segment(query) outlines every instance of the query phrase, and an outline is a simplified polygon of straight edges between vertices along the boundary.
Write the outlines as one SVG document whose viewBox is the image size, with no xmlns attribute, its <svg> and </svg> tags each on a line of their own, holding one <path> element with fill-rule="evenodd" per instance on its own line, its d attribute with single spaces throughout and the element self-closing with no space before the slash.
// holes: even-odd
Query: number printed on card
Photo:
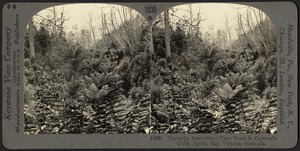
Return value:
<svg viewBox="0 0 300 151">
<path fill-rule="evenodd" d="M 157 7 L 155 6 L 146 6 L 145 8 L 145 12 L 148 13 L 156 13 L 157 11 Z"/>
</svg>

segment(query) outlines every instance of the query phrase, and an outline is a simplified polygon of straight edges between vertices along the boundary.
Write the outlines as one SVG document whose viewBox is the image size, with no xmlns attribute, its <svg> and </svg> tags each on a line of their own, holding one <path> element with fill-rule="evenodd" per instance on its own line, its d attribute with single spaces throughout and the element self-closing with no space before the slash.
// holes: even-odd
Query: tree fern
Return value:
<svg viewBox="0 0 300 151">
<path fill-rule="evenodd" d="M 221 131 L 227 132 L 231 132 L 241 130 L 246 130 L 243 128 L 247 127 L 247 118 L 246 113 L 250 111 L 245 109 L 247 104 L 249 105 L 250 100 L 248 99 L 247 88 L 246 88 L 241 85 L 235 86 L 235 84 L 232 84 L 236 87 L 234 88 L 227 83 L 223 86 L 223 87 L 218 89 L 217 93 L 219 96 L 225 108 L 224 113 L 221 117 L 223 118 L 221 118 L 223 125 L 220 125 L 222 130 Z M 232 82 L 234 81 L 240 83 L 240 81 L 229 79 L 232 80 L 228 82 Z"/>
<path fill-rule="evenodd" d="M 263 108 L 261 108 L 259 112 L 256 113 L 253 119 L 255 119 L 255 122 L 253 122 L 252 126 L 254 126 L 256 134 L 257 133 L 276 133 L 277 131 L 276 123 L 277 107 L 277 98 L 272 98 L 274 99 L 269 100 Z"/>
<path fill-rule="evenodd" d="M 122 81 L 118 80 L 119 76 L 113 73 L 104 74 L 104 73 L 101 74 L 97 72 L 89 76 L 84 76 L 81 80 L 81 82 L 84 88 L 82 89 L 81 93 L 84 94 L 86 102 L 91 105 L 92 109 L 96 112 L 94 119 L 97 120 L 99 126 L 96 131 L 100 133 L 104 133 L 108 132 L 111 128 L 116 127 L 116 125 L 114 121 L 113 123 L 114 117 L 115 119 L 113 112 L 113 106 L 119 98 L 119 97 L 122 93 L 120 88 L 121 86 Z"/>
<path fill-rule="evenodd" d="M 150 106 L 151 104 L 150 97 L 151 96 L 147 95 L 141 99 L 132 109 L 132 110 L 129 115 L 128 115 L 130 119 L 129 121 L 131 126 L 130 131 L 132 133 L 143 132 L 143 129 L 146 127 L 150 127 L 149 118 L 150 117 L 151 119 L 151 110 Z"/>
</svg>

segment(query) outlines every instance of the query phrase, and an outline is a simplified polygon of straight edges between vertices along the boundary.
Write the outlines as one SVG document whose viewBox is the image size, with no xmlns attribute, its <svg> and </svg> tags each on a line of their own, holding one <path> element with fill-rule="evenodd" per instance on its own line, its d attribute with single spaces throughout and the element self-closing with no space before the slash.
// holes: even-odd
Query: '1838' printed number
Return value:
<svg viewBox="0 0 300 151">
<path fill-rule="evenodd" d="M 156 13 L 157 11 L 157 10 L 156 6 L 146 6 L 145 8 L 145 12 L 148 13 Z"/>
</svg>

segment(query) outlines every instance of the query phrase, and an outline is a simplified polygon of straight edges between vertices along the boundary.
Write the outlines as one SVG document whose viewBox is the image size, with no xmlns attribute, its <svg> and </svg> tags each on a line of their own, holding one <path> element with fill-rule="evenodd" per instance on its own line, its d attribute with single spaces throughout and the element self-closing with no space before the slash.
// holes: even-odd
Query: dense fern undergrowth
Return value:
<svg viewBox="0 0 300 151">
<path fill-rule="evenodd" d="M 56 33 L 50 32 L 44 23 L 35 26 L 35 58 L 30 58 L 28 50 L 25 50 L 24 73 L 25 100 L 24 105 L 25 134 L 74 134 L 81 133 L 92 134 L 97 133 L 104 134 L 127 133 L 276 133 L 277 99 L 277 75 L 276 38 L 274 29 L 270 25 L 270 20 L 264 20 L 256 28 L 240 36 L 240 41 L 236 40 L 235 44 L 225 49 L 205 40 L 198 32 L 187 33 L 186 29 L 187 23 L 179 22 L 170 29 L 172 58 L 166 58 L 165 49 L 164 27 L 154 26 L 153 31 L 154 55 L 150 55 L 148 43 L 145 39 L 149 32 L 146 24 L 137 29 L 134 21 L 127 22 L 97 42 L 96 49 L 89 49 L 65 37 L 64 29 Z M 27 34 L 25 45 L 29 45 Z M 258 34 L 261 38 L 255 38 Z M 135 20 L 139 20 L 138 16 Z"/>
</svg>

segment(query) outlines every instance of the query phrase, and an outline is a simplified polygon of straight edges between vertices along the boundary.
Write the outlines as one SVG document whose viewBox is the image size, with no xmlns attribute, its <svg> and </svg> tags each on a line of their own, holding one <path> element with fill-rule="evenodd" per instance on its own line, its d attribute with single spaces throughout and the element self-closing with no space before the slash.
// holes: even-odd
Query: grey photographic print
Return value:
<svg viewBox="0 0 300 151">
<path fill-rule="evenodd" d="M 206 133 L 210 134 L 221 133 L 237 134 L 244 133 L 277 133 L 277 48 L 275 27 L 268 16 L 260 10 L 246 5 L 206 3 L 199 4 L 195 3 L 176 6 L 166 10 L 156 18 L 145 18 L 137 12 L 129 7 L 112 4 L 73 4 L 61 5 L 47 8 L 34 15 L 27 25 L 24 40 L 24 131 L 25 135 L 48 134 L 103 134 L 156 133 L 160 134 L 173 133 Z M 146 7 L 146 12 L 157 12 L 156 7 Z M 148 24 L 146 20 L 154 20 L 152 25 Z"/>
</svg>

